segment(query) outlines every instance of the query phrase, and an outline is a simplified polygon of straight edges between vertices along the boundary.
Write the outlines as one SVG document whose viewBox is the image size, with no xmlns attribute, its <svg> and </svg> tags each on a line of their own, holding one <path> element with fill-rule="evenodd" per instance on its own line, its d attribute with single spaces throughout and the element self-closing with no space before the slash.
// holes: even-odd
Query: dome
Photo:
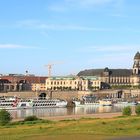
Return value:
<svg viewBox="0 0 140 140">
<path fill-rule="evenodd" d="M 107 66 L 104 70 L 104 72 L 109 72 L 109 70 Z"/>
<path fill-rule="evenodd" d="M 140 53 L 138 51 L 135 55 L 134 59 L 140 59 Z"/>
</svg>

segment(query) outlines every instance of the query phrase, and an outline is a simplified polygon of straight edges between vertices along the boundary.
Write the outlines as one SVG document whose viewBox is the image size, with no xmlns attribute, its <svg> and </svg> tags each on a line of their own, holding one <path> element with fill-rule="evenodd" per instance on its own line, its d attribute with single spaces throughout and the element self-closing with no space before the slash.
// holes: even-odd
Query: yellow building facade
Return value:
<svg viewBox="0 0 140 140">
<path fill-rule="evenodd" d="M 75 76 L 73 77 L 53 77 L 47 78 L 45 83 L 44 84 L 38 83 L 36 83 L 32 84 L 32 90 L 35 91 L 39 91 L 56 90 L 73 90 L 86 91 L 90 89 L 97 90 L 101 88 L 101 84 L 100 80 L 96 77 L 81 77 Z"/>
<path fill-rule="evenodd" d="M 32 86 L 32 91 L 45 91 L 46 89 L 46 84 L 44 83 L 33 83 Z"/>
</svg>

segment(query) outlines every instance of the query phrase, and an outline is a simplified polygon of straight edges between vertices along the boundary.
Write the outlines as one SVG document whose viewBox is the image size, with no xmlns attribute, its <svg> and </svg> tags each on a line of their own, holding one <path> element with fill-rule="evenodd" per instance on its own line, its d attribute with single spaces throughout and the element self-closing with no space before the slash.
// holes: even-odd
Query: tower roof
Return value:
<svg viewBox="0 0 140 140">
<path fill-rule="evenodd" d="M 135 55 L 134 59 L 140 59 L 140 53 L 138 51 Z"/>
<path fill-rule="evenodd" d="M 104 70 L 104 72 L 109 72 L 109 70 L 107 66 Z"/>
</svg>

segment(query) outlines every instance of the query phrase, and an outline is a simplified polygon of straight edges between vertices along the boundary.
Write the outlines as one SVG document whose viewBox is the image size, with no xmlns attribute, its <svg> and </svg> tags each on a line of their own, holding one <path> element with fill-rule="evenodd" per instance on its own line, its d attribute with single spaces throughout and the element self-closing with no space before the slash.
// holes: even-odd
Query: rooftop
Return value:
<svg viewBox="0 0 140 140">
<path fill-rule="evenodd" d="M 103 76 L 103 73 L 106 72 L 105 69 L 88 69 L 90 70 L 85 70 L 81 71 L 76 75 L 81 76 L 98 76 L 96 77 L 100 76 Z M 112 76 L 118 76 L 119 77 L 124 76 L 128 76 L 132 75 L 132 69 L 108 69 L 109 75 Z"/>
</svg>

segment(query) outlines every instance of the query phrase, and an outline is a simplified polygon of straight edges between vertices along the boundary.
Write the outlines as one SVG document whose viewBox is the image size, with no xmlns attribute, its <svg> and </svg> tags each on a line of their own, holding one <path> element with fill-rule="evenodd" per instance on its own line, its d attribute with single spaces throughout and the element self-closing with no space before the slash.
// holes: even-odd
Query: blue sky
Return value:
<svg viewBox="0 0 140 140">
<path fill-rule="evenodd" d="M 76 74 L 81 70 L 95 68 L 102 68 L 106 67 L 113 68 L 131 68 L 133 64 L 133 58 L 136 52 L 140 50 L 140 0 L 0 0 L 0 53 L 1 57 L 0 62 L 0 73 L 23 73 L 27 70 L 31 73 L 38 75 L 47 75 L 47 68 L 44 67 L 45 64 L 53 63 L 52 72 L 53 75 L 63 75 Z"/>
</svg>

